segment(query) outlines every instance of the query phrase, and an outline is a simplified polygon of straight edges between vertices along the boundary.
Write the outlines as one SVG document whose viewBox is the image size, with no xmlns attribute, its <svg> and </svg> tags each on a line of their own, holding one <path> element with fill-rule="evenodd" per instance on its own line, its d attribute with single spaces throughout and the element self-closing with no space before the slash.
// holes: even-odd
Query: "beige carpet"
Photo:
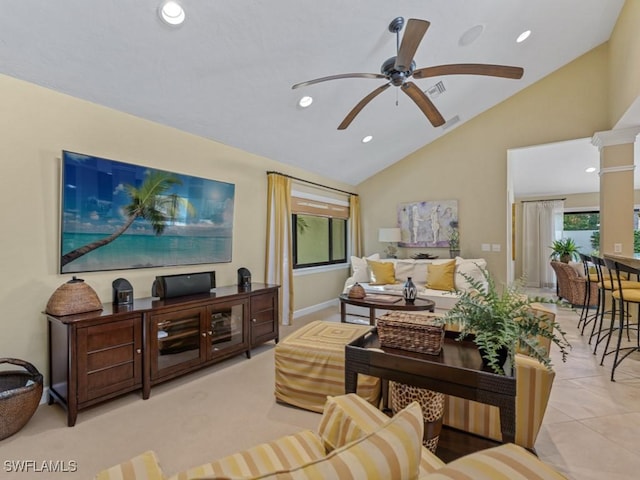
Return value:
<svg viewBox="0 0 640 480">
<path fill-rule="evenodd" d="M 99 470 L 118 463 L 146 450 L 155 450 L 165 473 L 171 475 L 192 466 L 198 465 L 272 439 L 304 429 L 315 429 L 320 419 L 319 414 L 276 403 L 274 396 L 274 343 L 270 342 L 252 351 L 251 360 L 243 354 L 181 378 L 152 387 L 150 399 L 144 401 L 139 393 L 132 393 L 79 413 L 76 425 L 72 428 L 66 427 L 66 412 L 58 405 L 41 405 L 32 419 L 20 432 L 0 442 L 0 478 L 25 480 L 66 478 L 91 479 Z M 311 316 L 295 324 L 295 329 L 322 316 L 339 322 L 336 307 Z M 43 462 L 69 468 L 72 461 L 77 463 L 77 472 L 43 473 Z M 18 461 L 33 461 L 36 465 L 28 464 L 29 471 L 9 472 Z M 294 328 L 285 326 L 281 331 L 282 338 L 292 332 Z"/>
</svg>

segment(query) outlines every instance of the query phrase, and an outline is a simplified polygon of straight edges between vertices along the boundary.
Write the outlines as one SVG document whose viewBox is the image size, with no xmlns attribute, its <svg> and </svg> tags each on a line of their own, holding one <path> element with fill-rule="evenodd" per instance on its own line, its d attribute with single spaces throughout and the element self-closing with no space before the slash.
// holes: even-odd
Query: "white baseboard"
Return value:
<svg viewBox="0 0 640 480">
<path fill-rule="evenodd" d="M 329 300 L 325 302 L 308 307 L 298 310 L 294 311 L 294 316 L 293 314 L 294 319 L 298 318 L 305 315 L 313 313 L 320 310 L 334 306 L 337 308 L 339 304 L 339 300 L 337 298 L 335 299 Z"/>
</svg>

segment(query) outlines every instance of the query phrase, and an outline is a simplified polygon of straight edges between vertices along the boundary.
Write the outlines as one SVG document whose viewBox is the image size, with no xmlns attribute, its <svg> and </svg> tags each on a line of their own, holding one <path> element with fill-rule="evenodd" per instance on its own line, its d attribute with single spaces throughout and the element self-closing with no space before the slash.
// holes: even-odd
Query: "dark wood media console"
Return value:
<svg viewBox="0 0 640 480">
<path fill-rule="evenodd" d="M 270 340 L 279 341 L 278 285 L 254 284 L 248 290 L 236 286 L 220 287 L 209 293 L 160 300 L 152 297 L 133 300 L 134 304 L 124 305 L 103 304 L 103 310 L 67 316 L 47 315 L 49 351 L 49 404 L 58 403 L 66 409 L 68 426 L 75 425 L 78 411 L 122 394 L 141 389 L 143 399 L 149 398 L 152 386 L 244 352 L 247 358 L 251 358 L 251 348 Z"/>
</svg>

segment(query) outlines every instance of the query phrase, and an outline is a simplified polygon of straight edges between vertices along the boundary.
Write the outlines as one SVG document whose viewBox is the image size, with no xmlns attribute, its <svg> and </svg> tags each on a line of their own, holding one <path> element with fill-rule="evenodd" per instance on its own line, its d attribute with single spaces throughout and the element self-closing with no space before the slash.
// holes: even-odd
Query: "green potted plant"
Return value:
<svg viewBox="0 0 640 480">
<path fill-rule="evenodd" d="M 550 248 L 553 250 L 549 258 L 553 260 L 558 260 L 564 263 L 568 263 L 572 260 L 578 260 L 580 247 L 576 245 L 576 244 L 572 238 L 565 238 L 567 239 L 555 240 Z"/>
<path fill-rule="evenodd" d="M 462 273 L 472 287 L 466 291 L 460 292 L 460 298 L 452 309 L 443 318 L 448 325 L 453 325 L 460 331 L 459 340 L 465 339 L 470 334 L 481 352 L 485 364 L 498 374 L 504 374 L 503 366 L 504 360 L 501 355 L 512 360 L 511 366 L 516 352 L 523 352 L 539 361 L 551 370 L 552 366 L 547 349 L 540 343 L 539 338 L 549 338 L 559 349 L 564 363 L 571 347 L 558 323 L 553 319 L 543 316 L 532 307 L 533 303 L 556 303 L 551 300 L 538 297 L 528 297 L 523 291 L 523 280 L 521 279 L 499 291 L 492 276 L 485 268 L 480 268 L 484 279 L 477 279 Z"/>
<path fill-rule="evenodd" d="M 450 229 L 448 238 L 449 242 L 450 258 L 454 258 L 460 254 L 460 239 L 458 227 L 458 221 L 454 220 L 449 223 Z"/>
</svg>

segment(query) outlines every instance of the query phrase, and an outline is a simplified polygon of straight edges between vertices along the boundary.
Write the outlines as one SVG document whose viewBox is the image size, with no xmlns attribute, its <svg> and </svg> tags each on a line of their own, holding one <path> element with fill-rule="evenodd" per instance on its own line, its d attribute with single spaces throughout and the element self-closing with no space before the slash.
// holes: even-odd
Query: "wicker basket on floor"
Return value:
<svg viewBox="0 0 640 480">
<path fill-rule="evenodd" d="M 14 370 L 0 371 L 0 440 L 7 438 L 20 430 L 29 421 L 39 405 L 43 389 L 43 377 L 32 364 L 18 359 L 8 358 L 0 358 L 0 365 L 5 364 L 18 365 L 27 370 Z"/>
<path fill-rule="evenodd" d="M 377 328 L 380 345 L 384 347 L 395 348 L 434 355 L 438 355 L 441 351 L 444 337 L 444 324 L 441 317 L 434 315 L 424 315 L 405 312 L 391 312 L 381 316 L 377 320 Z"/>
</svg>

